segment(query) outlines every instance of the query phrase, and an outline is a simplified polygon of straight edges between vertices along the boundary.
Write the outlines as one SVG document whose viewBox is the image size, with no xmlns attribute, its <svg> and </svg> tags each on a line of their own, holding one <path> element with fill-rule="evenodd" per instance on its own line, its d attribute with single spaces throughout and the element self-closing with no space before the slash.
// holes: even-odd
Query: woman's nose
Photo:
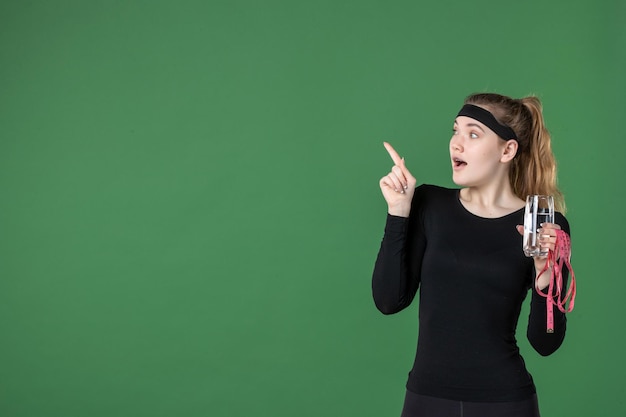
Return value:
<svg viewBox="0 0 626 417">
<path fill-rule="evenodd" d="M 450 146 L 451 150 L 458 152 L 460 152 L 462 151 L 462 147 L 459 140 L 457 136 L 453 136 L 450 141 Z"/>
</svg>

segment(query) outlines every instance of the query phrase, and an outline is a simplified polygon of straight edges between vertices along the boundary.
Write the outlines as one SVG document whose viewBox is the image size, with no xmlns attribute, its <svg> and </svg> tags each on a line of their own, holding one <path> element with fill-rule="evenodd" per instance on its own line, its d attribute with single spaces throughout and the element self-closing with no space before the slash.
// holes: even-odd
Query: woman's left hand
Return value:
<svg viewBox="0 0 626 417">
<path fill-rule="evenodd" d="M 560 230 L 561 228 L 558 224 L 550 223 L 541 223 L 541 229 L 538 229 L 540 246 L 554 252 L 556 243 L 556 230 Z M 536 287 L 539 289 L 545 289 L 549 284 L 551 273 L 551 267 L 549 267 L 536 279 Z M 534 260 L 536 274 L 537 273 L 541 272 L 545 267 L 547 260 L 547 256 L 537 256 L 533 258 Z M 518 225 L 517 228 L 518 232 L 523 235 L 523 226 Z"/>
</svg>

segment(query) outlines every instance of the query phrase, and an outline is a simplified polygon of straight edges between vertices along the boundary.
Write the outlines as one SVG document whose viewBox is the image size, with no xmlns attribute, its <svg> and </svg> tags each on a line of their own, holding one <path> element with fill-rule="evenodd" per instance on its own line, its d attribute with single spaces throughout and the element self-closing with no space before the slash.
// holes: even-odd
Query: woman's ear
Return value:
<svg viewBox="0 0 626 417">
<path fill-rule="evenodd" d="M 503 149 L 502 157 L 501 158 L 501 162 L 508 162 L 512 160 L 516 156 L 518 149 L 519 143 L 515 140 L 512 139 L 507 141 L 504 148 Z"/>
</svg>

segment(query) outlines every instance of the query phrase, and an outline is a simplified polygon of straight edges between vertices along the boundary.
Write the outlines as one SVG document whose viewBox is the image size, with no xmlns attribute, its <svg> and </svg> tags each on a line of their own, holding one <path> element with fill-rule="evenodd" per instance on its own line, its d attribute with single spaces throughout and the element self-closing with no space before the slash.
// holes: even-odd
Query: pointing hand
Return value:
<svg viewBox="0 0 626 417">
<path fill-rule="evenodd" d="M 404 217 L 408 217 L 410 211 L 412 199 L 417 181 L 412 175 L 406 166 L 404 158 L 401 157 L 389 143 L 384 142 L 384 145 L 394 163 L 394 165 L 386 176 L 382 177 L 379 182 L 382 193 L 388 205 L 389 214 Z"/>
</svg>

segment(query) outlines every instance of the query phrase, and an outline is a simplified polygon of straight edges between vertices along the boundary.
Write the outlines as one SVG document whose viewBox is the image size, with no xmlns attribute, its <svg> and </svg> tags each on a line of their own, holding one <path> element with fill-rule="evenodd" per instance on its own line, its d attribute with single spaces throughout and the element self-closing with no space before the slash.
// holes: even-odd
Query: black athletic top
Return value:
<svg viewBox="0 0 626 417">
<path fill-rule="evenodd" d="M 522 249 L 522 239 L 515 226 L 523 224 L 524 208 L 499 218 L 483 218 L 470 213 L 460 202 L 458 189 L 450 189 L 429 185 L 416 187 L 410 216 L 406 218 L 388 215 L 384 236 L 374 269 L 372 285 L 375 304 L 382 313 L 391 315 L 410 305 L 419 287 L 419 331 L 416 358 L 407 383 L 407 389 L 418 394 L 463 401 L 497 402 L 527 399 L 535 393 L 535 387 L 518 349 L 515 333 L 522 303 L 532 287 L 531 305 L 527 336 L 535 350 L 545 356 L 557 350 L 564 339 L 566 327 L 565 315 L 555 308 L 554 313 L 555 332 L 551 334 L 546 332 L 546 301 L 534 289 L 534 259 L 525 256 Z M 569 226 L 564 216 L 556 212 L 554 221 L 569 234 Z"/>
</svg>

